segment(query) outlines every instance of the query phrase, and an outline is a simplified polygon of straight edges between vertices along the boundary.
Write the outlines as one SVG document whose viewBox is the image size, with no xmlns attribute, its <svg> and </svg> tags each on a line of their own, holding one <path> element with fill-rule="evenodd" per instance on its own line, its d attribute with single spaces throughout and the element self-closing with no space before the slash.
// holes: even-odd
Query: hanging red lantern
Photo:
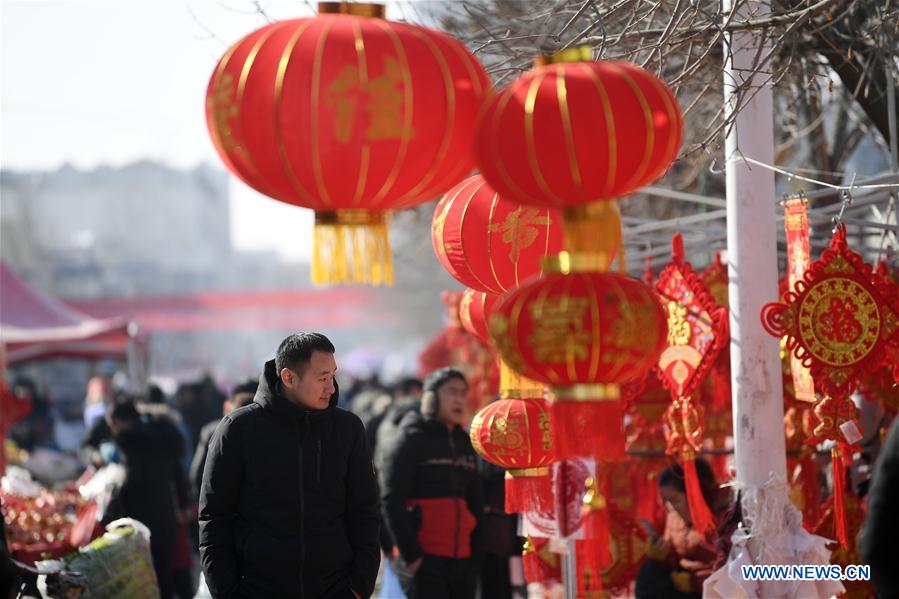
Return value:
<svg viewBox="0 0 899 599">
<path fill-rule="evenodd" d="M 487 461 L 507 469 L 505 484 L 505 508 L 508 513 L 539 510 L 546 511 L 553 508 L 553 491 L 549 468 L 555 457 L 549 412 L 543 398 L 522 399 L 501 399 L 484 407 L 475 415 L 470 428 L 470 435 L 473 447 Z"/>
<path fill-rule="evenodd" d="M 582 47 L 538 60 L 539 66 L 514 81 L 491 99 L 478 123 L 476 153 L 478 168 L 493 188 L 504 197 L 525 204 L 538 206 L 571 207 L 626 195 L 658 178 L 675 158 L 682 141 L 682 121 L 677 103 L 667 86 L 652 73 L 634 64 L 614 61 L 592 61 L 590 48 Z"/>
<path fill-rule="evenodd" d="M 459 307 L 459 318 L 465 330 L 486 345 L 490 345 L 491 341 L 489 336 L 488 323 L 489 317 L 501 299 L 501 296 L 471 289 L 467 289 L 463 292 Z"/>
<path fill-rule="evenodd" d="M 443 33 L 426 28 L 384 20 L 384 6 L 335 2 L 319 4 L 320 16 L 274 22 L 246 36 L 227 51 L 213 73 L 207 90 L 206 116 L 213 143 L 227 167 L 249 186 L 272 198 L 316 211 L 313 257 L 313 280 L 318 283 L 349 282 L 391 283 L 392 273 L 385 215 L 388 210 L 411 206 L 435 197 L 462 179 L 473 167 L 473 129 L 483 101 L 492 93 L 485 71 L 463 44 Z"/>
<path fill-rule="evenodd" d="M 432 241 L 437 257 L 450 274 L 459 281 L 472 289 L 493 294 L 503 294 L 516 287 L 524 280 L 541 272 L 543 258 L 562 250 L 561 212 L 555 210 L 525 206 L 503 198 L 487 185 L 479 174 L 463 181 L 446 193 L 436 207 L 432 225 Z"/>
<path fill-rule="evenodd" d="M 666 323 L 663 310 L 650 289 L 638 281 L 614 273 L 582 272 L 575 265 L 556 262 L 551 273 L 525 284 L 505 297 L 490 320 L 490 332 L 504 360 L 515 370 L 525 376 L 553 387 L 553 418 L 557 454 L 562 459 L 578 455 L 623 456 L 623 406 L 619 386 L 650 369 L 665 343 Z"/>
</svg>

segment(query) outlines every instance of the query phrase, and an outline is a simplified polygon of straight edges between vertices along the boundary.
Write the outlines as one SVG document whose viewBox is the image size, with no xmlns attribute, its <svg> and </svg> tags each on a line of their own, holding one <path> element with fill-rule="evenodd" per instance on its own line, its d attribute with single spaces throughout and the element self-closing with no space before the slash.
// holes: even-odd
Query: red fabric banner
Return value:
<svg viewBox="0 0 899 599">
<path fill-rule="evenodd" d="M 801 280 L 810 263 L 810 235 L 807 214 L 808 199 L 803 197 L 796 199 L 789 200 L 784 203 L 785 211 L 785 224 L 788 259 L 788 281 L 789 289 L 793 289 L 797 281 Z M 791 369 L 795 392 L 795 398 L 800 401 L 815 402 L 815 392 L 814 383 L 809 368 L 803 366 L 802 361 L 794 355 L 790 355 Z"/>
</svg>

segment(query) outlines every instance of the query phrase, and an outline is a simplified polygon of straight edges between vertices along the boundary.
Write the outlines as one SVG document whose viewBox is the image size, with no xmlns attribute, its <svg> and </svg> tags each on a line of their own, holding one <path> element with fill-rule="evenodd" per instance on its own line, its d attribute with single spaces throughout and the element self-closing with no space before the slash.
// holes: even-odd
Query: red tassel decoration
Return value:
<svg viewBox="0 0 899 599">
<path fill-rule="evenodd" d="M 561 566 L 559 556 L 549 551 L 547 539 L 533 539 L 528 537 L 525 542 L 522 555 L 525 580 L 529 583 L 538 583 L 542 584 L 561 580 Z"/>
<path fill-rule="evenodd" d="M 587 549 L 588 541 L 584 540 L 578 540 L 575 542 L 576 552 L 576 563 L 578 572 L 577 581 L 577 599 L 600 599 L 604 596 L 602 592 L 603 588 L 601 573 L 597 573 L 596 566 L 590 563 L 590 550 Z"/>
<path fill-rule="evenodd" d="M 552 403 L 551 410 L 553 431 L 557 460 L 569 459 L 579 456 L 593 456 L 606 460 L 618 460 L 625 458 L 625 436 L 623 424 L 624 408 L 623 402 L 619 400 L 588 401 L 555 399 Z"/>
<path fill-rule="evenodd" d="M 508 470 L 505 477 L 505 512 L 510 513 L 537 511 L 546 513 L 552 511 L 554 504 L 552 480 L 549 467 L 529 469 L 515 470 Z"/>
<path fill-rule="evenodd" d="M 804 520 L 807 526 L 811 527 L 819 520 L 821 503 L 820 490 L 818 482 L 818 465 L 815 460 L 811 455 L 807 455 L 801 458 L 799 467 L 800 469 L 799 476 L 805 505 L 804 516 Z"/>
<path fill-rule="evenodd" d="M 585 562 L 584 566 L 592 569 L 596 575 L 613 562 L 610 550 L 610 531 L 609 512 L 607 508 L 606 500 L 599 487 L 599 483 L 593 478 L 588 478 L 585 483 L 586 492 L 583 498 L 583 512 L 585 532 L 584 555 Z"/>
<path fill-rule="evenodd" d="M 832 450 L 833 485 L 834 501 L 834 517 L 837 540 L 842 547 L 848 550 L 849 546 L 848 534 L 846 520 L 846 509 L 845 498 L 846 486 L 845 467 L 843 463 L 843 449 L 840 445 L 836 445 Z"/>
<path fill-rule="evenodd" d="M 683 463 L 687 499 L 694 530 L 695 530 L 707 538 L 716 528 L 714 516 L 708 506 L 703 496 L 697 473 L 694 459 L 686 459 Z"/>
</svg>

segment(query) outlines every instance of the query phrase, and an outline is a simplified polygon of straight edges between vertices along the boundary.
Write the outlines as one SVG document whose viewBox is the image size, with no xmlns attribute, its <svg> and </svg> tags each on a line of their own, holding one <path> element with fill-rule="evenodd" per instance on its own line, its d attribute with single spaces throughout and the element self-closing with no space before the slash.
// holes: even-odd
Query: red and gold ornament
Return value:
<svg viewBox="0 0 899 599">
<path fill-rule="evenodd" d="M 872 274 L 872 268 L 857 254 L 849 249 L 846 240 L 845 226 L 841 224 L 835 231 L 830 246 L 786 295 L 785 301 L 766 304 L 761 311 L 762 324 L 771 335 L 786 338 L 786 346 L 810 371 L 818 389 L 825 394 L 836 397 L 848 396 L 863 378 L 881 367 L 886 350 L 895 350 L 899 342 L 899 308 L 886 281 Z"/>
</svg>

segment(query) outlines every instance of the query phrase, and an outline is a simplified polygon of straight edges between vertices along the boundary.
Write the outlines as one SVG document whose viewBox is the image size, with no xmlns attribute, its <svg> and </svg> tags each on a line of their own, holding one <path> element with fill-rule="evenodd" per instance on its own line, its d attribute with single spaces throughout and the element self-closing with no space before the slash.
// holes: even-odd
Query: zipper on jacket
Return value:
<svg viewBox="0 0 899 599">
<path fill-rule="evenodd" d="M 316 484 L 320 486 L 321 484 L 321 457 L 322 451 L 321 442 L 321 438 L 317 437 L 316 441 L 317 441 L 316 467 Z"/>
<path fill-rule="evenodd" d="M 305 554 L 304 507 L 303 468 L 303 457 L 302 438 L 300 430 L 299 423 L 295 421 L 295 429 L 297 436 L 297 451 L 299 460 L 298 464 L 299 482 L 298 481 L 299 491 L 300 521 L 300 550 L 299 579 L 300 597 L 304 597 L 304 568 Z M 307 432 L 308 430 L 308 415 L 306 418 Z"/>
<path fill-rule="evenodd" d="M 457 486 L 456 469 L 456 456 L 455 447 L 453 439 L 453 429 L 449 430 L 449 442 L 451 457 L 451 481 L 452 497 L 455 509 L 454 538 L 454 547 L 453 558 L 458 559 L 460 523 L 461 513 L 458 497 L 456 497 Z"/>
</svg>

